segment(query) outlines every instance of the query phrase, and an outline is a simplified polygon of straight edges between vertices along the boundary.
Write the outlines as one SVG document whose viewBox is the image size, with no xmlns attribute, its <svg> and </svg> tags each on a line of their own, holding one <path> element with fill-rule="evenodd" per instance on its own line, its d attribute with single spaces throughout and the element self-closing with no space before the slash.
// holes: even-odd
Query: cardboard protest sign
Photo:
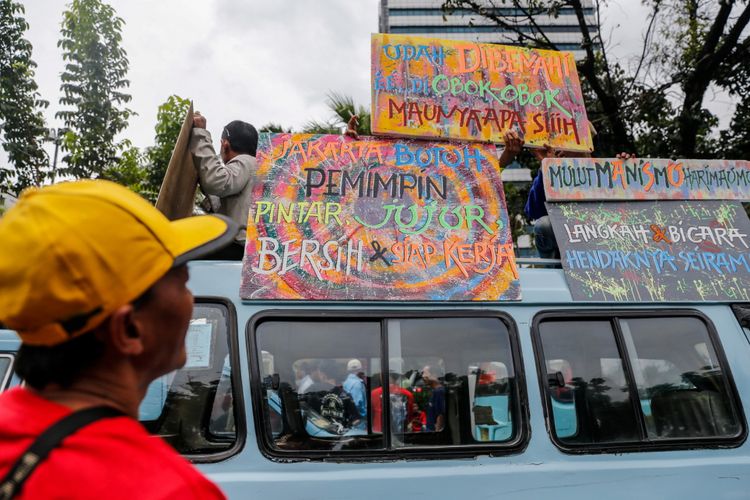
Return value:
<svg viewBox="0 0 750 500">
<path fill-rule="evenodd" d="M 379 140 L 371 137 L 358 140 L 332 135 L 289 134 L 261 134 L 257 157 L 259 166 L 249 216 L 240 294 L 243 299 L 390 300 L 520 300 L 520 289 L 496 151 L 492 145 Z"/>
<path fill-rule="evenodd" d="M 192 157 L 189 151 L 190 135 L 193 123 L 193 108 L 192 103 L 185 117 L 162 183 L 155 206 L 170 220 L 174 220 L 187 217 L 193 214 L 196 190 L 198 185 L 198 176 L 197 171 L 193 164 Z"/>
<path fill-rule="evenodd" d="M 649 202 L 592 202 L 548 203 L 547 207 L 560 251 L 567 282 L 575 301 L 699 301 L 750 300 L 750 221 L 738 201 L 653 201 Z"/>
<path fill-rule="evenodd" d="M 696 160 L 638 159 L 622 160 L 611 158 L 548 158 L 543 161 L 542 168 L 546 198 L 551 201 L 576 200 L 647 200 L 662 199 L 685 200 L 750 200 L 750 162 L 737 160 Z"/>
<path fill-rule="evenodd" d="M 385 135 L 468 140 L 500 143 L 506 130 L 515 130 L 524 138 L 527 146 L 538 147 L 548 144 L 555 148 L 574 151 L 592 151 L 592 141 L 573 53 L 532 49 L 520 47 L 427 38 L 408 35 L 372 34 L 372 48 L 372 121 L 371 126 L 373 133 Z"/>
</svg>

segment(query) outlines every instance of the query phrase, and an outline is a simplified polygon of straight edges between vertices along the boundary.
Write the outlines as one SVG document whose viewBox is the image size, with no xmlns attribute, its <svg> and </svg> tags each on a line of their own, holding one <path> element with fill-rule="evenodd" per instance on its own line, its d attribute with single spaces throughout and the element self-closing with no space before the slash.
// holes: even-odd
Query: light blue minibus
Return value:
<svg viewBox="0 0 750 500">
<path fill-rule="evenodd" d="M 745 412 L 750 396 L 750 303 L 573 303 L 561 269 L 519 268 L 523 300 L 516 302 L 381 302 L 243 301 L 238 298 L 241 262 L 192 262 L 190 286 L 195 296 L 194 315 L 187 338 L 188 362 L 184 368 L 153 383 L 140 410 L 143 424 L 193 461 L 232 498 L 277 499 L 451 499 L 474 498 L 533 499 L 750 499 L 750 456 Z M 12 373 L 13 356 L 19 345 L 14 333 L 0 332 L 0 389 L 21 383 Z"/>
</svg>

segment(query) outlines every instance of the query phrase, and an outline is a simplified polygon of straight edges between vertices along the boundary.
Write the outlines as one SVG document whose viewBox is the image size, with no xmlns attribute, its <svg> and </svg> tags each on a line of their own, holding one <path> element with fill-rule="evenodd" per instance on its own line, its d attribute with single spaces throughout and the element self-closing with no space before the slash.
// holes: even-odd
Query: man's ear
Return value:
<svg viewBox="0 0 750 500">
<path fill-rule="evenodd" d="M 114 311 L 106 321 L 103 329 L 99 329 L 100 334 L 106 338 L 104 339 L 114 350 L 123 355 L 128 356 L 138 356 L 143 352 L 144 348 L 142 337 L 138 324 L 135 320 L 133 305 L 127 304 Z"/>
</svg>

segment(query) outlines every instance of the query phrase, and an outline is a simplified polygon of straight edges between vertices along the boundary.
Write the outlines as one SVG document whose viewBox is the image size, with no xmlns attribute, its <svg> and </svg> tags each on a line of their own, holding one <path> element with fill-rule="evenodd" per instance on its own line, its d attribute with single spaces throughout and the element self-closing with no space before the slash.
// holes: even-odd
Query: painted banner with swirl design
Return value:
<svg viewBox="0 0 750 500">
<path fill-rule="evenodd" d="M 247 236 L 240 294 L 243 299 L 322 300 L 407 300 L 428 301 L 519 300 L 521 294 L 496 151 L 493 145 L 456 143 L 386 140 L 368 137 L 357 140 L 335 135 L 287 134 L 261 134 L 257 154 L 258 166 L 248 218 Z"/>
</svg>

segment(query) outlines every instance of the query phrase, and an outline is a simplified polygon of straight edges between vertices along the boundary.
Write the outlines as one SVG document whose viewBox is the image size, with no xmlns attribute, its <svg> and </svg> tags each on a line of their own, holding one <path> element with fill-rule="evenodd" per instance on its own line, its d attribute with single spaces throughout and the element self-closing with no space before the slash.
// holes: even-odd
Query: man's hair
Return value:
<svg viewBox="0 0 750 500">
<path fill-rule="evenodd" d="M 238 120 L 234 120 L 225 126 L 222 132 L 221 139 L 227 139 L 232 150 L 240 154 L 248 154 L 252 156 L 256 155 L 258 139 L 258 133 L 254 126 L 248 123 Z"/>
<path fill-rule="evenodd" d="M 39 346 L 22 344 L 19 349 L 14 367 L 14 371 L 32 388 L 40 390 L 51 384 L 57 384 L 64 388 L 69 387 L 104 354 L 105 343 L 98 339 L 94 329 L 70 340 L 53 346 Z M 150 288 L 131 303 L 136 310 L 145 306 L 150 300 L 153 295 Z"/>
</svg>

